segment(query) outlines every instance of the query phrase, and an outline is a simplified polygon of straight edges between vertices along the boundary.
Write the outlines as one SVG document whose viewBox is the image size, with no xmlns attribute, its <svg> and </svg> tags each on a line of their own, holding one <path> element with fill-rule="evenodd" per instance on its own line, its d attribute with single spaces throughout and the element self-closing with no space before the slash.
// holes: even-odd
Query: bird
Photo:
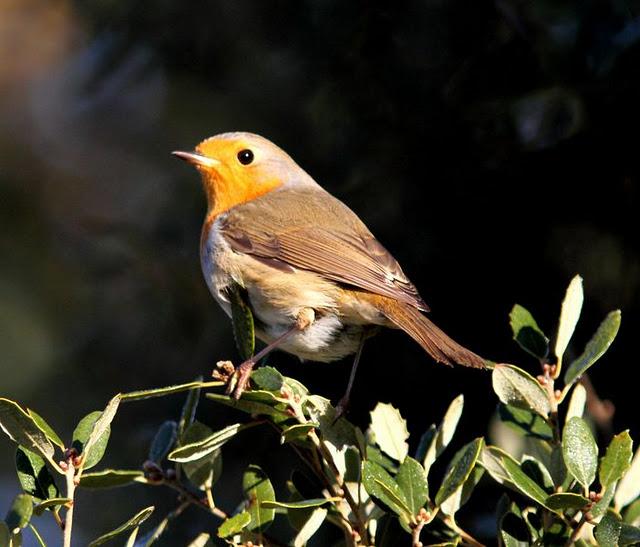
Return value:
<svg viewBox="0 0 640 547">
<path fill-rule="evenodd" d="M 355 355 L 346 392 L 336 407 L 342 410 L 347 406 L 365 340 L 383 327 L 401 329 L 417 342 L 435 361 L 449 365 L 457 364 L 484 369 L 490 362 L 451 339 L 425 315 L 429 308 L 395 259 L 350 208 L 323 188 L 283 150 L 266 138 L 247 132 L 227 132 L 205 139 L 191 151 L 173 151 L 173 155 L 193 165 L 200 173 L 207 202 L 207 210 L 200 238 L 201 269 L 211 294 L 227 315 L 232 316 L 231 292 L 240 290 L 254 318 L 256 336 L 266 344 L 265 348 L 235 368 L 228 383 L 227 393 L 238 399 L 247 387 L 253 367 L 266 354 L 277 348 L 305 360 L 331 362 Z"/>
</svg>

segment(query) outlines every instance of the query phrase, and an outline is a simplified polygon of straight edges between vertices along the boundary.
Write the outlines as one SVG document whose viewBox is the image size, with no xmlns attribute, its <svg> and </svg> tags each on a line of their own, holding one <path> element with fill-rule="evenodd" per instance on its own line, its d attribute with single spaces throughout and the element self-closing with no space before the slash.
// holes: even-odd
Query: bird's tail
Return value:
<svg viewBox="0 0 640 547">
<path fill-rule="evenodd" d="M 385 298 L 377 300 L 376 304 L 378 308 L 393 324 L 407 333 L 435 360 L 448 365 L 457 364 L 477 368 L 486 368 L 489 362 L 456 342 L 447 335 L 422 313 L 410 305 Z"/>
</svg>

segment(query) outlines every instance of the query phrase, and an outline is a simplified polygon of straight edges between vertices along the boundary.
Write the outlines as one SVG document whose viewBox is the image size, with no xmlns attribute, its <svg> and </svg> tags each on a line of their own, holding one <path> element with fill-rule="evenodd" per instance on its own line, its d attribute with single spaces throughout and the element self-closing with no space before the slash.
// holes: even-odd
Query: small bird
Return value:
<svg viewBox="0 0 640 547">
<path fill-rule="evenodd" d="M 376 239 L 356 214 L 343 203 L 326 191 L 285 152 L 267 139 L 252 133 L 233 132 L 216 135 L 201 142 L 193 152 L 175 151 L 174 155 L 194 165 L 200 172 L 208 206 L 200 241 L 201 266 L 208 288 L 225 312 L 231 317 L 230 291 L 241 289 L 254 317 L 256 336 L 268 345 L 264 349 L 237 367 L 228 385 L 228 392 L 238 399 L 246 387 L 254 364 L 275 347 L 306 360 L 330 362 L 355 354 L 347 391 L 338 406 L 342 409 L 346 406 L 365 339 L 380 327 L 403 329 L 436 361 L 450 365 L 454 363 L 483 369 L 488 362 L 450 338 L 423 314 L 430 310 L 396 260 Z"/>
</svg>

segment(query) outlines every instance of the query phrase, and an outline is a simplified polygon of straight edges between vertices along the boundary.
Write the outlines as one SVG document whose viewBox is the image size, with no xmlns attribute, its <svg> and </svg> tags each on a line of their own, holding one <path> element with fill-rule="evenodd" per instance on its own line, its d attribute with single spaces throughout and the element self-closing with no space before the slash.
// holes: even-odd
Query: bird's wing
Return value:
<svg viewBox="0 0 640 547">
<path fill-rule="evenodd" d="M 392 298 L 409 304 L 423 311 L 428 311 L 428 307 L 392 255 L 382 246 L 354 213 L 340 201 L 321 189 L 282 189 L 230 209 L 219 223 L 221 234 L 233 250 L 251 255 L 281 269 L 294 268 L 315 272 L 330 280 Z"/>
</svg>

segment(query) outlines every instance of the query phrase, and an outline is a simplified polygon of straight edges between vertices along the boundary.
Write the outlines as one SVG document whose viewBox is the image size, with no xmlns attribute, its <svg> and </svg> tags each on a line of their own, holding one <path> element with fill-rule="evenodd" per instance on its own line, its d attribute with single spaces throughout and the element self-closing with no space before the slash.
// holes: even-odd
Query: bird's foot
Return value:
<svg viewBox="0 0 640 547">
<path fill-rule="evenodd" d="M 333 425 L 342 417 L 344 416 L 348 408 L 349 404 L 349 399 L 348 395 L 344 395 L 340 400 L 335 407 L 335 415 L 332 424 Z"/>
<path fill-rule="evenodd" d="M 252 370 L 253 370 L 255 363 L 254 359 L 249 359 L 240 364 L 229 378 L 227 382 L 226 394 L 231 396 L 236 400 L 240 398 L 242 394 L 248 386 Z"/>
</svg>

